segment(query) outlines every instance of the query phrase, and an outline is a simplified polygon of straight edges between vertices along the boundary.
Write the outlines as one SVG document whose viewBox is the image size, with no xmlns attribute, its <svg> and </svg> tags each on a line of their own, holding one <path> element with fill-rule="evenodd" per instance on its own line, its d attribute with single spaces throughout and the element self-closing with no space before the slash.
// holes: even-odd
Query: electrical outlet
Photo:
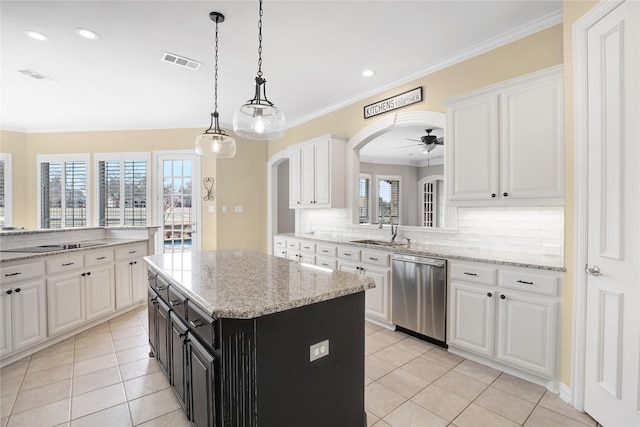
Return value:
<svg viewBox="0 0 640 427">
<path fill-rule="evenodd" d="M 319 343 L 310 346 L 310 363 L 329 354 L 329 340 L 326 340 Z"/>
</svg>

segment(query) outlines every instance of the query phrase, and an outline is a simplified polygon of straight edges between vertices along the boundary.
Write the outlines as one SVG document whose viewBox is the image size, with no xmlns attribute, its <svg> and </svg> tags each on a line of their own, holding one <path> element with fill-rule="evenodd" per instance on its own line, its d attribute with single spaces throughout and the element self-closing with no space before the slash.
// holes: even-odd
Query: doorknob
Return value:
<svg viewBox="0 0 640 427">
<path fill-rule="evenodd" d="M 590 267 L 587 265 L 585 265 L 585 272 L 588 274 L 596 276 L 602 275 L 601 274 L 599 267 L 596 265 L 592 265 L 594 266 Z"/>
</svg>

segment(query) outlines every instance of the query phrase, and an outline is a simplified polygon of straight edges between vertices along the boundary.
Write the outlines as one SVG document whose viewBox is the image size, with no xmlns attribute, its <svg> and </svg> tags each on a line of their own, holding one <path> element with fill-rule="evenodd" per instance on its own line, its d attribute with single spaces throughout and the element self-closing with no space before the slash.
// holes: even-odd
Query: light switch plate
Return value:
<svg viewBox="0 0 640 427">
<path fill-rule="evenodd" d="M 208 206 L 208 212 L 211 213 L 215 213 L 215 205 L 212 205 Z"/>
<path fill-rule="evenodd" d="M 222 213 L 226 213 L 227 211 L 227 207 L 228 206 L 224 205 L 222 207 Z"/>
<path fill-rule="evenodd" d="M 234 206 L 234 212 L 237 213 L 243 213 L 243 206 Z"/>
</svg>

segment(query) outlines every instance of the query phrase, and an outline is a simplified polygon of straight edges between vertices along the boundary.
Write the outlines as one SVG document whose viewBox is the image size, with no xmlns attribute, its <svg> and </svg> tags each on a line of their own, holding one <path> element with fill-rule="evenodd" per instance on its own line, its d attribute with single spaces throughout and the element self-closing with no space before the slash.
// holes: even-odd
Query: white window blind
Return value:
<svg viewBox="0 0 640 427">
<path fill-rule="evenodd" d="M 87 161 L 88 155 L 73 155 L 69 156 L 38 156 L 40 186 L 39 191 L 39 223 L 41 228 L 53 228 L 86 227 L 88 214 L 87 199 L 89 192 L 87 186 Z"/>
<path fill-rule="evenodd" d="M 149 153 L 109 153 L 109 154 L 95 154 L 98 188 L 97 205 L 97 223 L 102 226 L 116 226 L 120 225 L 143 226 L 148 223 L 150 202 L 149 190 Z"/>
<path fill-rule="evenodd" d="M 359 224 L 366 224 L 371 223 L 371 181 L 370 176 L 365 175 L 361 175 L 359 179 Z"/>
<path fill-rule="evenodd" d="M 395 225 L 400 223 L 400 178 L 378 177 L 378 215 L 383 224 L 390 224 L 392 221 Z"/>
</svg>

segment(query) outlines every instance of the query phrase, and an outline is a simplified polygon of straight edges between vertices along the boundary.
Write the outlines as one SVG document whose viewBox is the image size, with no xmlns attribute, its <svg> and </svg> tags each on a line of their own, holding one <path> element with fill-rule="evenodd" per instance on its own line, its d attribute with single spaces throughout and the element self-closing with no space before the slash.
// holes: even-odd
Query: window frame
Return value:
<svg viewBox="0 0 640 427">
<path fill-rule="evenodd" d="M 368 179 L 368 222 L 362 223 L 360 221 L 360 213 L 359 211 L 360 207 L 358 202 L 358 224 L 363 225 L 372 224 L 373 202 L 373 191 L 372 193 L 373 187 L 373 178 L 371 173 L 360 173 L 358 180 L 358 201 L 360 198 L 360 179 Z"/>
<path fill-rule="evenodd" d="M 128 161 L 146 161 L 147 166 L 146 183 L 146 193 L 145 202 L 146 206 L 145 219 L 145 227 L 150 224 L 152 206 L 151 193 L 151 177 L 152 171 L 151 152 L 114 152 L 112 153 L 94 153 L 94 170 L 93 177 L 97 191 L 94 197 L 94 201 L 95 211 L 93 221 L 98 226 L 102 226 L 100 223 L 100 191 L 99 184 L 100 180 L 99 173 L 100 173 L 99 162 L 104 161 L 118 161 L 120 164 L 120 197 L 119 206 L 121 206 L 119 218 L 119 224 L 110 226 L 124 226 L 125 214 L 125 181 L 124 177 L 125 169 L 124 164 Z"/>
<path fill-rule="evenodd" d="M 42 176 L 42 170 L 41 168 L 43 163 L 60 163 L 63 165 L 62 170 L 62 182 L 64 182 L 66 177 L 66 168 L 63 166 L 68 162 L 84 162 L 86 170 L 85 178 L 86 182 L 85 191 L 85 227 L 90 226 L 91 216 L 91 204 L 87 202 L 91 200 L 91 185 L 90 162 L 90 154 L 86 153 L 78 154 L 40 154 L 36 156 L 37 176 L 36 187 L 37 185 L 37 229 L 43 229 L 42 224 L 42 187 L 41 182 Z M 66 199 L 66 189 L 63 184 L 61 187 L 61 201 L 62 205 L 61 220 L 61 225 L 60 229 L 71 228 L 84 228 L 82 227 L 66 227 L 66 212 L 63 206 Z"/>
<path fill-rule="evenodd" d="M 0 225 L 1 226 L 13 226 L 12 217 L 13 208 L 12 191 L 12 153 L 0 153 L 0 161 L 4 161 L 4 175 L 3 179 L 4 183 L 4 223 Z"/>
</svg>

